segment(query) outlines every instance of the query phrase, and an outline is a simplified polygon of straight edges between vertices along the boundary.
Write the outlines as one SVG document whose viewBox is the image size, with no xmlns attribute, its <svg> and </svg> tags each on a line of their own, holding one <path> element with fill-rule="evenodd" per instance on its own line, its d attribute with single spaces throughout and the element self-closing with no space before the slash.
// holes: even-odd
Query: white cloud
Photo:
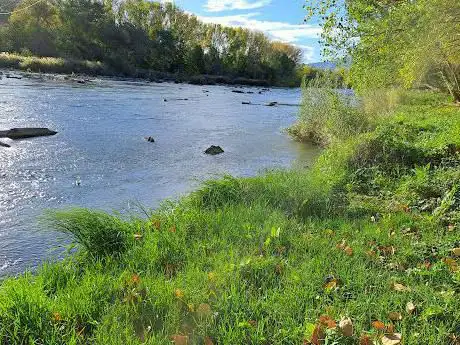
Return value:
<svg viewBox="0 0 460 345">
<path fill-rule="evenodd" d="M 241 0 L 208 0 L 205 8 L 210 12 L 217 12 L 231 10 L 244 10 L 260 8 L 265 6 L 271 3 L 271 0 L 259 0 L 255 1 Z"/>
<path fill-rule="evenodd" d="M 303 50 L 303 62 L 306 63 L 311 63 L 316 61 L 315 56 L 315 48 L 311 46 L 305 45 L 298 45 L 296 46 Z"/>
</svg>

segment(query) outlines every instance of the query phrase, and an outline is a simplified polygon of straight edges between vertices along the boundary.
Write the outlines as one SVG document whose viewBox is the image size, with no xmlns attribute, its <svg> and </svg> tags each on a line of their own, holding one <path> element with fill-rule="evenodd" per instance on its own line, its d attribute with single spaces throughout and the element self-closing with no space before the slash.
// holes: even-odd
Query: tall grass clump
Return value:
<svg viewBox="0 0 460 345">
<path fill-rule="evenodd" d="M 371 127 L 371 122 L 369 118 L 362 108 L 356 97 L 348 91 L 338 89 L 340 85 L 328 72 L 324 72 L 313 79 L 309 81 L 304 80 L 303 87 L 303 92 L 302 105 L 297 123 L 288 130 L 290 134 L 298 140 L 312 142 L 322 146 L 326 146 L 337 140 L 343 140 L 367 130 Z"/>
<path fill-rule="evenodd" d="M 101 212 L 84 209 L 70 209 L 72 210 L 51 211 L 43 219 L 45 223 L 58 232 L 68 235 L 78 245 L 84 248 L 91 257 L 98 259 L 108 256 L 116 256 L 122 253 L 128 248 L 134 233 L 133 228 L 133 224 L 120 219 L 114 216 Z"/>
</svg>

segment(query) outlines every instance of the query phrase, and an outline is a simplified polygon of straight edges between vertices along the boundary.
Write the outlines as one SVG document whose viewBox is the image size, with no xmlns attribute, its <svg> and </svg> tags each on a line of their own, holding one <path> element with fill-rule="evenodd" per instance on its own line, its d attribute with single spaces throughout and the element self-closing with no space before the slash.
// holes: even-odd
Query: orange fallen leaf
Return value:
<svg viewBox="0 0 460 345">
<path fill-rule="evenodd" d="M 53 312 L 52 315 L 53 321 L 58 322 L 62 320 L 61 314 L 58 312 Z"/>
<path fill-rule="evenodd" d="M 176 288 L 175 293 L 176 298 L 179 298 L 180 299 L 184 297 L 184 294 L 182 290 L 181 289 L 177 289 Z"/>
<path fill-rule="evenodd" d="M 388 314 L 388 318 L 393 321 L 398 321 L 402 320 L 402 314 L 398 312 L 391 312 Z"/>
<path fill-rule="evenodd" d="M 347 337 L 352 337 L 353 335 L 353 324 L 350 318 L 345 318 L 344 316 L 339 323 L 339 327 L 343 335 Z"/>
<path fill-rule="evenodd" d="M 337 326 L 336 321 L 327 315 L 322 315 L 319 319 L 319 321 L 321 324 L 329 329 L 335 329 Z"/>
<path fill-rule="evenodd" d="M 411 290 L 410 288 L 398 283 L 394 283 L 393 286 L 393 290 L 400 292 L 410 292 Z"/>
<path fill-rule="evenodd" d="M 372 323 L 372 327 L 377 330 L 381 331 L 385 330 L 385 324 L 383 322 L 376 320 L 378 321 L 373 321 Z"/>
<path fill-rule="evenodd" d="M 130 282 L 133 284 L 139 284 L 141 279 L 139 278 L 141 277 L 137 274 L 133 274 L 131 277 Z"/>
<path fill-rule="evenodd" d="M 171 338 L 175 345 L 188 345 L 189 343 L 189 338 L 188 336 L 180 335 L 173 335 Z"/>
<path fill-rule="evenodd" d="M 381 339 L 381 341 L 382 345 L 397 345 L 401 344 L 402 338 L 401 334 L 397 333 L 393 333 L 395 334 L 388 335 L 384 335 Z"/>
<path fill-rule="evenodd" d="M 344 252 L 349 256 L 352 256 L 353 254 L 353 249 L 351 247 L 347 246 L 344 248 Z"/>
<path fill-rule="evenodd" d="M 409 314 L 413 314 L 415 312 L 416 308 L 416 307 L 413 302 L 412 303 L 411 301 L 406 304 L 406 312 Z"/>
</svg>

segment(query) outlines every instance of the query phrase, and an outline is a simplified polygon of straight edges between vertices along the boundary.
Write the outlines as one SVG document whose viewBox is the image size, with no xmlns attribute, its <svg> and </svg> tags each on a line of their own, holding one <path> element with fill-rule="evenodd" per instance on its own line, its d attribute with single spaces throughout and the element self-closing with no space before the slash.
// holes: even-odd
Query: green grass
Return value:
<svg viewBox="0 0 460 345">
<path fill-rule="evenodd" d="M 0 344 L 185 344 L 184 339 L 190 344 L 307 344 L 321 315 L 327 315 L 337 321 L 348 316 L 354 324 L 353 337 L 346 337 L 338 330 L 325 330 L 323 344 L 358 344 L 362 334 L 378 340 L 383 334 L 371 326 L 373 321 L 380 320 L 402 335 L 404 344 L 457 344 L 454 339 L 460 336 L 460 283 L 459 258 L 452 255 L 452 249 L 460 247 L 459 225 L 460 207 L 460 110 L 424 95 L 419 95 L 379 119 L 369 131 L 331 143 L 311 170 L 276 171 L 257 177 L 241 179 L 229 177 L 205 183 L 201 188 L 177 203 L 166 203 L 146 220 L 125 220 L 89 210 L 73 210 L 56 213 L 45 218 L 57 230 L 71 235 L 80 250 L 61 262 L 42 266 L 37 273 L 4 280 L 0 287 Z M 389 312 L 401 312 L 402 321 L 390 321 Z M 417 307 L 412 315 L 404 309 L 409 301 Z M 394 283 L 409 287 L 408 291 L 395 291 Z"/>
</svg>

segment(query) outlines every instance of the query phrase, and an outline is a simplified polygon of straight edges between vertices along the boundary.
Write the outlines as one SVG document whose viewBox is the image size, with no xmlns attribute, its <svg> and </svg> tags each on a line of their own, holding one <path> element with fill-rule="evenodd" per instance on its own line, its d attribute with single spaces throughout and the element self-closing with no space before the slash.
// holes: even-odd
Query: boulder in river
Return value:
<svg viewBox="0 0 460 345">
<path fill-rule="evenodd" d="M 212 145 L 212 146 L 208 148 L 205 152 L 206 154 L 211 155 L 216 155 L 224 153 L 224 151 L 220 146 L 216 146 Z"/>
<path fill-rule="evenodd" d="M 9 138 L 13 140 L 29 138 L 45 136 L 52 136 L 58 133 L 47 128 L 14 128 L 6 131 L 0 131 L 0 138 Z"/>
<path fill-rule="evenodd" d="M 273 107 L 278 105 L 278 102 L 270 102 L 266 104 L 266 106 Z"/>
<path fill-rule="evenodd" d="M 8 148 L 12 147 L 8 144 L 4 143 L 0 141 L 0 147 L 4 147 Z"/>
<path fill-rule="evenodd" d="M 150 137 L 145 137 L 145 140 L 149 142 L 154 143 L 155 141 L 153 137 L 149 136 Z"/>
<path fill-rule="evenodd" d="M 246 93 L 242 90 L 232 90 L 231 92 L 234 93 L 243 94 Z"/>
</svg>

